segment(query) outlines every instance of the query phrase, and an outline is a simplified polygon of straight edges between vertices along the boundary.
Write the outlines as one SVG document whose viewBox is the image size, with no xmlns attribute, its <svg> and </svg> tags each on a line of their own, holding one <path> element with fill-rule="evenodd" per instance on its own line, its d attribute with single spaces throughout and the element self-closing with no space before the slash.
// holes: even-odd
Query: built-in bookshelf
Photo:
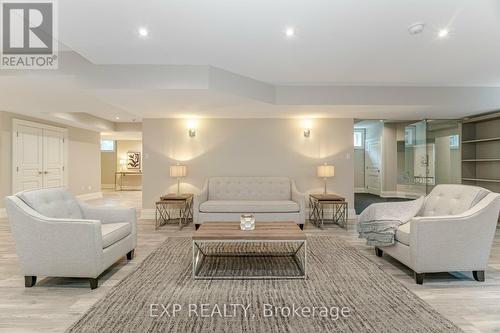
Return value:
<svg viewBox="0 0 500 333">
<path fill-rule="evenodd" d="M 476 117 L 464 119 L 462 126 L 462 183 L 472 185 L 477 185 L 491 190 L 496 192 L 500 192 L 500 112 L 497 112 Z"/>
</svg>

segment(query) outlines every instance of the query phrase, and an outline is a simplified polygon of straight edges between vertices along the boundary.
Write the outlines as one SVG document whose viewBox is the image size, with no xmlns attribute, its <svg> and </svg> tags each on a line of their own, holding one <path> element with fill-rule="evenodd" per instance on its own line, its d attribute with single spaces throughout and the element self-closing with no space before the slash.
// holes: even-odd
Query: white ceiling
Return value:
<svg viewBox="0 0 500 333">
<path fill-rule="evenodd" d="M 59 2 L 61 41 L 96 64 L 187 64 L 210 65 L 259 80 L 276 84 L 332 83 L 336 84 L 489 86 L 500 86 L 500 1 L 496 0 L 371 0 L 255 0 L 249 1 L 227 0 L 184 0 L 180 1 L 164 0 L 139 1 L 135 0 L 66 0 Z M 407 27 L 416 21 L 426 23 L 424 33 L 417 35 L 408 35 Z M 450 29 L 450 36 L 445 40 L 436 40 L 436 32 L 443 27 Z M 288 26 L 294 26 L 297 36 L 290 40 L 284 37 L 283 31 Z M 147 39 L 138 38 L 137 29 L 142 26 L 147 27 L 150 33 Z"/>
<path fill-rule="evenodd" d="M 0 110 L 21 113 L 95 130 L 113 132 L 113 122 L 130 122 L 148 118 L 177 117 L 232 117 L 236 118 L 295 117 L 344 117 L 364 119 L 416 120 L 426 118 L 456 118 L 500 109 L 500 0 L 311 0 L 307 1 L 287 0 L 209 0 L 155 0 L 143 1 L 121 0 L 59 1 L 59 37 L 65 51 L 60 53 L 58 71 L 0 71 Z M 423 22 L 427 25 L 421 35 L 409 35 L 406 28 L 414 22 Z M 444 26 L 450 29 L 449 39 L 438 40 L 435 33 Z M 286 26 L 295 27 L 296 37 L 288 40 L 283 34 Z M 151 34 L 145 40 L 137 35 L 140 26 L 146 26 Z"/>
</svg>

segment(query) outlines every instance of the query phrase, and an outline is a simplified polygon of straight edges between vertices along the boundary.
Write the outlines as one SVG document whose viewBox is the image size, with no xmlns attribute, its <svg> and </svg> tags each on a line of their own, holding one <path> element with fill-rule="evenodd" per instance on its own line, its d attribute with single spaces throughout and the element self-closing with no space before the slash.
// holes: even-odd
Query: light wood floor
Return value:
<svg viewBox="0 0 500 333">
<path fill-rule="evenodd" d="M 130 262 L 123 259 L 109 269 L 100 279 L 100 288 L 91 291 L 86 279 L 51 278 L 40 278 L 34 288 L 24 288 L 24 279 L 21 275 L 14 244 L 7 221 L 0 218 L 0 332 L 62 332 L 117 283 L 128 274 L 153 250 L 168 237 L 190 237 L 194 229 L 191 225 L 179 231 L 178 226 L 168 225 L 155 232 L 153 220 L 142 220 L 138 222 L 138 245 L 135 259 Z M 454 322 L 468 332 L 500 332 L 500 232 L 498 228 L 495 238 L 489 268 L 486 274 L 486 282 L 480 283 L 473 280 L 470 273 L 436 274 L 427 275 L 423 286 L 415 285 L 412 271 L 389 257 L 377 258 L 373 252 L 373 248 L 365 246 L 362 241 L 357 239 L 353 225 L 346 231 L 336 226 L 328 226 L 324 231 L 307 224 L 305 229 L 308 234 L 326 234 L 341 238 L 356 247 L 388 273 L 402 283 L 446 317 Z M 106 192 L 104 198 L 93 202 L 97 204 L 117 205 L 141 208 L 141 192 Z"/>
</svg>

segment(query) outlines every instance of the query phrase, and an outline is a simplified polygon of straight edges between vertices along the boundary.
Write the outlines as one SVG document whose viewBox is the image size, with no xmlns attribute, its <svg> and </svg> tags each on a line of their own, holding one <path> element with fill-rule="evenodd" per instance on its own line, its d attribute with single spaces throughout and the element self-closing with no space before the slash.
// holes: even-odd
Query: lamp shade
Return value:
<svg viewBox="0 0 500 333">
<path fill-rule="evenodd" d="M 184 165 L 172 165 L 174 166 L 170 166 L 170 177 L 177 177 L 177 178 L 181 177 L 185 177 L 187 173 L 187 167 Z"/>
<path fill-rule="evenodd" d="M 335 173 L 335 168 L 333 165 L 329 165 L 325 164 L 324 165 L 318 166 L 317 169 L 317 176 L 323 178 L 325 178 L 334 177 Z"/>
</svg>

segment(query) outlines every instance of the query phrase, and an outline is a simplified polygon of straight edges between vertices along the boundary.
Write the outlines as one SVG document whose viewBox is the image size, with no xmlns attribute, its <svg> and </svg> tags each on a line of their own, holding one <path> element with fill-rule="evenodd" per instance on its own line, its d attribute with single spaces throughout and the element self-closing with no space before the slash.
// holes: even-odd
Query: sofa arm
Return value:
<svg viewBox="0 0 500 333">
<path fill-rule="evenodd" d="M 292 179 L 291 184 L 291 195 L 292 201 L 293 201 L 299 204 L 299 211 L 300 215 L 299 219 L 302 225 L 305 221 L 305 194 L 298 191 L 298 190 L 294 181 Z"/>
<path fill-rule="evenodd" d="M 453 216 L 417 217 L 412 220 L 410 226 L 410 255 L 414 270 L 418 272 L 434 272 L 458 270 L 466 271 L 473 270 L 482 270 L 486 269 L 494 236 L 500 209 L 500 194 L 490 193 L 472 208 L 461 214 Z"/>
<path fill-rule="evenodd" d="M 67 219 L 47 218 L 41 215 L 16 197 L 7 197 L 6 204 L 9 220 L 16 245 L 16 250 L 20 259 L 23 275 L 31 275 L 89 277 L 96 277 L 102 272 L 102 261 L 103 251 L 102 246 L 101 223 L 97 220 Z"/>
<path fill-rule="evenodd" d="M 205 181 L 204 185 L 200 193 L 194 195 L 193 202 L 193 223 L 198 225 L 199 221 L 199 208 L 202 203 L 208 200 L 208 181 L 209 180 Z"/>
</svg>

